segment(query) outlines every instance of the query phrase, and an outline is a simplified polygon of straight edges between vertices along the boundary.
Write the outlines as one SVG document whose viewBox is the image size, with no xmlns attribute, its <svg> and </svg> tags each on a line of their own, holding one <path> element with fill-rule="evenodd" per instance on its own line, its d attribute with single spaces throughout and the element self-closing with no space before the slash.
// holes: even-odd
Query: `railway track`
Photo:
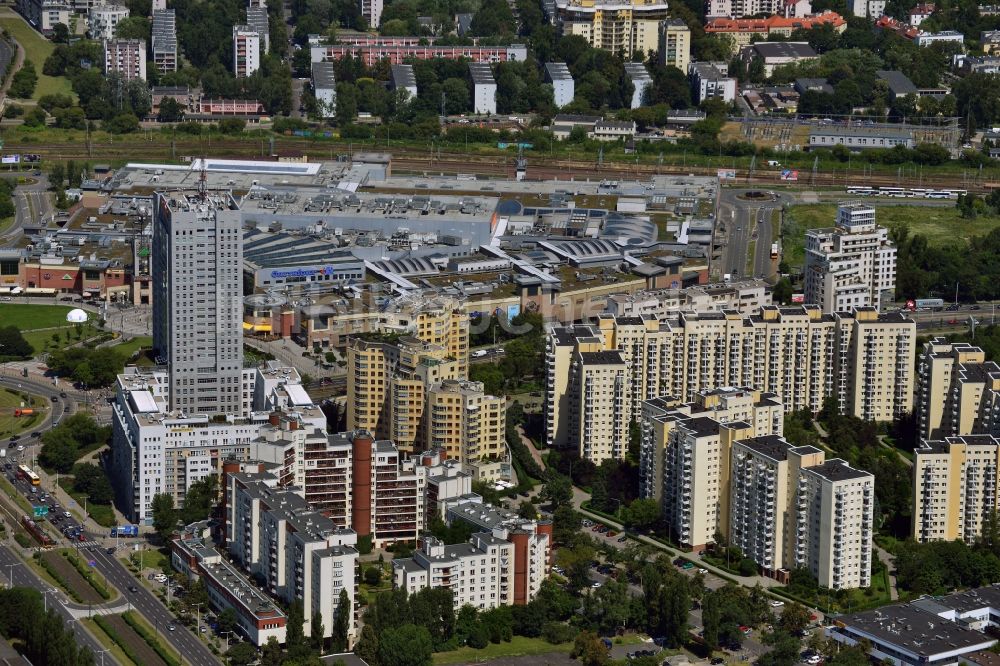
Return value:
<svg viewBox="0 0 1000 666">
<path fill-rule="evenodd" d="M 241 159 L 263 158 L 267 142 L 250 138 L 181 139 L 173 141 L 160 137 L 146 141 L 92 144 L 89 149 L 84 142 L 61 142 L 41 144 L 8 140 L 5 150 L 39 154 L 43 159 L 76 160 L 128 160 L 140 155 L 145 161 L 162 160 L 166 161 L 209 154 L 219 158 Z M 684 175 L 715 176 L 719 172 L 716 166 L 606 162 L 598 164 L 594 161 L 552 158 L 539 154 L 528 154 L 528 179 L 646 178 L 656 175 Z M 398 172 L 417 173 L 472 174 L 490 177 L 514 177 L 514 155 L 482 155 L 443 151 L 435 152 L 389 147 L 393 157 L 393 168 Z M 845 171 L 822 172 L 812 175 L 803 171 L 799 186 L 830 187 L 862 184 L 875 187 L 899 185 L 900 179 L 894 174 L 849 174 Z M 321 142 L 304 138 L 280 137 L 274 141 L 277 153 L 300 151 L 313 160 L 333 159 L 350 151 L 353 144 Z M 974 192 L 988 191 L 994 183 L 954 174 L 935 174 L 920 176 L 921 187 L 962 188 Z M 748 176 L 747 170 L 737 168 L 732 183 L 742 185 L 778 186 L 791 184 L 780 180 L 778 170 Z M 914 179 L 909 177 L 902 180 L 911 184 Z"/>
</svg>

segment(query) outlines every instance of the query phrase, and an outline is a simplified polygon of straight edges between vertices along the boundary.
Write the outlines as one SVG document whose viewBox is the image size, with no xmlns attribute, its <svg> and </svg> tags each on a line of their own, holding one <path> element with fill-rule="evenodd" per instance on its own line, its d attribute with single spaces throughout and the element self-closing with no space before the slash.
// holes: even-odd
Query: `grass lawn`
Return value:
<svg viewBox="0 0 1000 666">
<path fill-rule="evenodd" d="M 132 561 L 138 564 L 140 560 L 140 551 L 143 569 L 153 569 L 161 571 L 169 571 L 170 567 L 170 557 L 160 550 L 147 547 L 138 552 L 133 550 L 129 550 L 127 555 L 118 558 L 125 564 Z"/>
<path fill-rule="evenodd" d="M 7 30 L 25 51 L 25 58 L 32 61 L 38 75 L 38 82 L 32 99 L 36 100 L 47 94 L 58 93 L 63 93 L 71 95 L 75 98 L 69 80 L 64 77 L 53 77 L 43 74 L 42 70 L 45 60 L 55 50 L 55 45 L 33 29 L 18 15 L 9 9 L 2 9 L 0 13 L 0 28 Z"/>
<path fill-rule="evenodd" d="M 137 336 L 118 344 L 114 345 L 114 349 L 122 353 L 125 357 L 129 359 L 135 354 L 142 349 L 148 349 L 152 347 L 152 338 L 149 336 Z"/>
<path fill-rule="evenodd" d="M 0 438 L 5 438 L 15 434 L 19 434 L 30 430 L 43 419 L 48 410 L 48 402 L 35 396 L 30 396 L 26 401 L 24 394 L 7 389 L 0 389 Z M 21 407 L 22 403 L 36 410 L 35 414 L 19 417 L 14 416 L 15 409 Z"/>
<path fill-rule="evenodd" d="M 73 481 L 71 477 L 63 476 L 59 479 L 59 484 L 76 502 L 78 506 L 67 509 L 76 514 L 81 514 L 85 505 L 88 513 L 99 525 L 106 527 L 111 527 L 117 524 L 114 512 L 111 505 L 106 505 L 96 504 L 89 502 L 85 503 L 87 496 L 82 493 L 73 492 Z"/>
<path fill-rule="evenodd" d="M 898 224 L 907 224 L 911 235 L 920 234 L 926 236 L 930 245 L 935 246 L 968 242 L 971 237 L 984 235 L 1000 225 L 1000 216 L 981 216 L 971 220 L 962 219 L 954 205 L 940 206 L 887 205 L 867 201 L 876 205 L 876 223 L 890 228 Z M 806 230 L 834 226 L 837 208 L 836 204 L 793 205 L 785 215 L 783 251 L 783 259 L 793 266 L 802 265 L 804 261 L 804 239 Z"/>
<path fill-rule="evenodd" d="M 439 666 L 468 663 L 485 662 L 506 657 L 513 657 L 559 653 L 570 653 L 574 644 L 568 643 L 553 645 L 540 638 L 530 638 L 515 636 L 511 641 L 498 644 L 491 643 L 486 647 L 480 650 L 465 646 L 456 650 L 433 654 L 434 664 Z"/>
<path fill-rule="evenodd" d="M 88 323 L 82 327 L 81 336 L 77 339 L 75 326 L 67 326 L 56 329 L 46 329 L 31 331 L 22 331 L 23 336 L 32 346 L 36 355 L 46 352 L 64 348 L 69 344 L 75 344 L 89 339 L 102 333 L 100 330 Z M 58 341 L 54 340 L 52 336 L 58 333 Z M 67 343 L 67 335 L 69 335 L 69 342 Z"/>
<path fill-rule="evenodd" d="M 66 322 L 66 315 L 74 308 L 63 305 L 29 304 L 17 303 L 0 304 L 0 310 L 4 326 L 14 326 L 21 330 L 28 330 L 64 326 Z"/>
</svg>

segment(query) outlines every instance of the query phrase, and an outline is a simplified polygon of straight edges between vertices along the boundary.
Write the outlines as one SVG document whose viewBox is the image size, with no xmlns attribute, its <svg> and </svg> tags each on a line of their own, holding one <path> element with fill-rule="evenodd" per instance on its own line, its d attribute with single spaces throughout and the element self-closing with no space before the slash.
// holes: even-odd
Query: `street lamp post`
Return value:
<svg viewBox="0 0 1000 666">
<path fill-rule="evenodd" d="M 103 650 L 96 651 L 100 654 L 101 662 L 101 666 L 104 666 L 104 654 L 109 652 L 108 648 Z"/>
<path fill-rule="evenodd" d="M 196 636 L 200 636 L 200 607 L 203 602 L 199 602 L 192 605 L 196 605 Z"/>
<path fill-rule="evenodd" d="M 8 567 L 9 575 L 10 586 L 12 589 L 13 585 L 13 580 L 12 573 L 13 567 L 17 566 L 21 563 L 13 563 L 11 564 L 7 564 L 6 566 Z"/>
</svg>

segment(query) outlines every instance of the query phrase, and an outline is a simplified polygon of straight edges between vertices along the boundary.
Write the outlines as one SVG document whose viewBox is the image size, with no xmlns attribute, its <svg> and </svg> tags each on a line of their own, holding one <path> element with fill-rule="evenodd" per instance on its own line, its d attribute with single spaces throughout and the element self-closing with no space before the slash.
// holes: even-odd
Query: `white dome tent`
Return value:
<svg viewBox="0 0 1000 666">
<path fill-rule="evenodd" d="M 78 324 L 87 323 L 89 316 L 87 312 L 78 308 L 72 310 L 67 314 L 66 319 L 67 323 Z"/>
</svg>

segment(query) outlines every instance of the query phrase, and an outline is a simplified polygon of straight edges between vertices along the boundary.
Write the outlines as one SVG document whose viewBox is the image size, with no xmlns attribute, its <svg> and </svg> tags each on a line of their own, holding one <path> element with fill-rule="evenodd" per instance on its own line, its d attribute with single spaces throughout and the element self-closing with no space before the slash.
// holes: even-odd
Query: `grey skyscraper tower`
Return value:
<svg viewBox="0 0 1000 666">
<path fill-rule="evenodd" d="M 195 414 L 243 416 L 246 409 L 242 395 L 242 244 L 241 217 L 235 200 L 227 193 L 192 193 L 169 192 L 155 194 L 152 273 L 153 283 L 153 342 L 156 353 L 169 364 L 169 409 Z"/>
</svg>

